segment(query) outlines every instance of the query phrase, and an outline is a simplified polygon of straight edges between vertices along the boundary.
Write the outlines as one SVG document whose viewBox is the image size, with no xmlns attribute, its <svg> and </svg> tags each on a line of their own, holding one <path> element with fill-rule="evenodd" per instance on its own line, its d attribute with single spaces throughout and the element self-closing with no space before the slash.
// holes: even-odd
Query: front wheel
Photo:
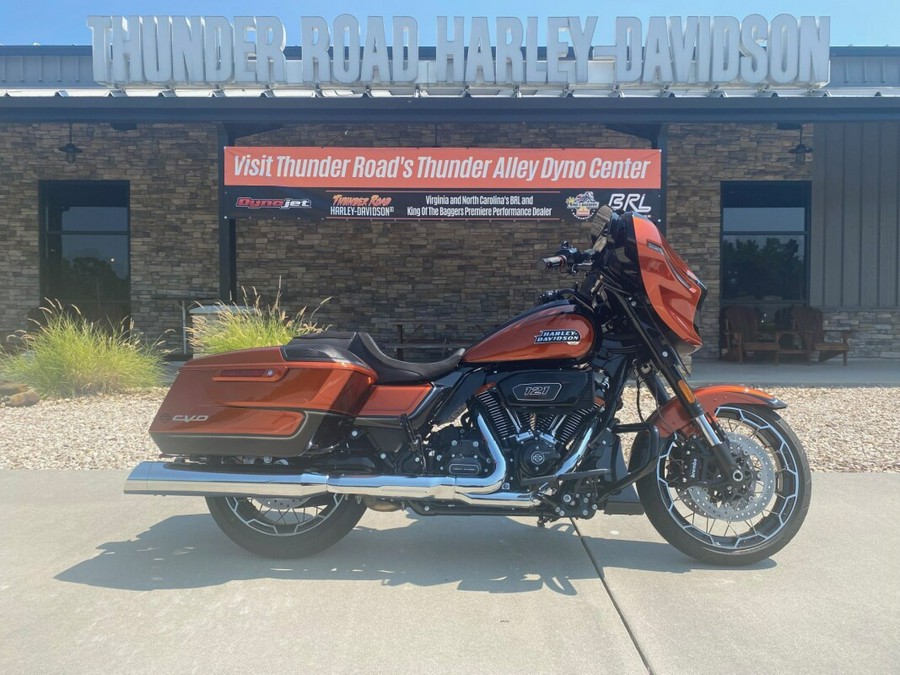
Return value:
<svg viewBox="0 0 900 675">
<path fill-rule="evenodd" d="M 769 408 L 738 404 L 722 405 L 715 413 L 721 427 L 727 435 L 732 452 L 749 475 L 748 483 L 739 495 L 699 485 L 679 486 L 688 470 L 686 465 L 689 455 L 684 446 L 671 439 L 665 440 L 657 469 L 638 481 L 637 488 L 647 516 L 657 531 L 674 547 L 693 558 L 716 565 L 748 565 L 769 557 L 786 545 L 797 533 L 808 511 L 811 492 L 811 477 L 807 457 L 797 437 L 781 417 Z"/>
<path fill-rule="evenodd" d="M 206 497 L 208 508 L 216 523 L 229 538 L 240 546 L 258 555 L 271 558 L 301 558 L 317 553 L 331 546 L 351 531 L 366 510 L 366 505 L 355 497 L 331 494 L 305 499 L 288 498 Z"/>
</svg>

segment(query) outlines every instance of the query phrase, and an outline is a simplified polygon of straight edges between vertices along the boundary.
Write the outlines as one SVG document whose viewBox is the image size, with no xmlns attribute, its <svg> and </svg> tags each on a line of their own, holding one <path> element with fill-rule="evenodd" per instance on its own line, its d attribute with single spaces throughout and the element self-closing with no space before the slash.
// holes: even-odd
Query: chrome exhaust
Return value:
<svg viewBox="0 0 900 675">
<path fill-rule="evenodd" d="M 278 475 L 271 472 L 255 472 L 242 465 L 212 467 L 172 462 L 141 462 L 131 473 L 126 481 L 124 492 L 128 494 L 146 494 L 157 495 L 309 498 L 329 493 L 386 499 L 447 501 L 486 507 L 527 509 L 539 503 L 530 492 L 500 491 L 506 477 L 507 463 L 492 433 L 481 415 L 474 418 L 485 439 L 496 468 L 486 477 L 446 476 L 331 475 L 316 473 Z M 591 436 L 589 427 L 565 466 L 575 466 L 584 454 Z"/>
</svg>

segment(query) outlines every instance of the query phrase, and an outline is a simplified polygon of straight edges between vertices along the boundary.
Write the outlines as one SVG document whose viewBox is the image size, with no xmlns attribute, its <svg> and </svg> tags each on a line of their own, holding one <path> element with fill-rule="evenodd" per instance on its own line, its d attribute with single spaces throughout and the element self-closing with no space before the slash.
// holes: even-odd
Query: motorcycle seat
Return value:
<svg viewBox="0 0 900 675">
<path fill-rule="evenodd" d="M 378 384 L 413 384 L 436 379 L 452 371 L 459 365 L 465 350 L 461 348 L 442 361 L 426 363 L 400 361 L 389 356 L 382 351 L 370 334 L 363 332 L 328 332 L 294 338 L 282 351 L 286 360 L 297 361 L 306 359 L 311 350 L 322 352 L 349 352 L 375 371 Z"/>
</svg>

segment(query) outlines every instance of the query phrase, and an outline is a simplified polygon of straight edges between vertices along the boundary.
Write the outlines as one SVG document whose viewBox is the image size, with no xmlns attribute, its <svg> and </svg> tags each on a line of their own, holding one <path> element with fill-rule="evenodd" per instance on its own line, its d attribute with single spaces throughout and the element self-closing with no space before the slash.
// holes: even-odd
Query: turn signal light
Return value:
<svg viewBox="0 0 900 675">
<path fill-rule="evenodd" d="M 694 404 L 696 402 L 696 398 L 691 388 L 688 383 L 684 380 L 679 380 L 677 385 L 679 389 L 685 398 L 690 404 Z"/>
</svg>

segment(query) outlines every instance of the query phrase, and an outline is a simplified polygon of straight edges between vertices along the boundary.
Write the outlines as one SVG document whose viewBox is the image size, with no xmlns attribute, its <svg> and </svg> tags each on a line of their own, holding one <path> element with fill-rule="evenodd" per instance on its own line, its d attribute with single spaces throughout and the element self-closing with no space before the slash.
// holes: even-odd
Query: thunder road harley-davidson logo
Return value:
<svg viewBox="0 0 900 675">
<path fill-rule="evenodd" d="M 592 217 L 595 211 L 599 208 L 600 204 L 595 198 L 593 191 L 586 191 L 573 197 L 566 197 L 566 207 L 573 212 L 573 215 L 580 220 L 586 220 Z"/>
<path fill-rule="evenodd" d="M 577 330 L 567 329 L 560 329 L 558 330 L 544 330 L 535 336 L 535 344 L 564 343 L 571 345 L 577 345 L 581 340 L 581 335 Z"/>
</svg>

